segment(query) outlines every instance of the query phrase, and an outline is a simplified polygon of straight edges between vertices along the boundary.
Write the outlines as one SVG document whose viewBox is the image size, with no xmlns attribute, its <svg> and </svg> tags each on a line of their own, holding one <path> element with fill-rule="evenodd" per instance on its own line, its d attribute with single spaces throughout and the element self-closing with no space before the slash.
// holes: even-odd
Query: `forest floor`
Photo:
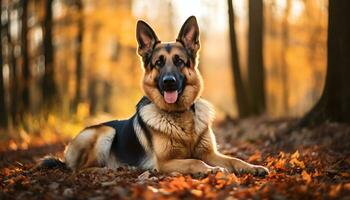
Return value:
<svg viewBox="0 0 350 200">
<path fill-rule="evenodd" d="M 176 173 L 164 174 L 154 171 L 142 171 L 130 168 L 120 168 L 116 170 L 111 170 L 103 168 L 73 172 L 63 168 L 37 170 L 33 168 L 37 160 L 47 154 L 62 156 L 64 144 L 60 143 L 23 150 L 0 152 L 0 199 L 78 199 L 101 200 L 112 198 L 117 199 L 200 199 L 206 198 L 211 199 L 350 199 L 350 126 L 332 123 L 327 123 L 311 129 L 303 129 L 287 134 L 282 131 L 296 120 L 277 120 L 251 119 L 237 122 L 230 120 L 217 125 L 215 129 L 220 151 L 226 154 L 238 157 L 250 162 L 267 166 L 271 173 L 263 178 L 250 175 L 239 175 L 218 173 L 199 176 L 193 175 L 184 175 Z"/>
</svg>

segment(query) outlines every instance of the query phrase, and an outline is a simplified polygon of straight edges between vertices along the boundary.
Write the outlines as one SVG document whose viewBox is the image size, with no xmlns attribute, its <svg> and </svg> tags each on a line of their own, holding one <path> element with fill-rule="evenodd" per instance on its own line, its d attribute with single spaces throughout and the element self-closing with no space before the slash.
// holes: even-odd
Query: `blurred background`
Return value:
<svg viewBox="0 0 350 200">
<path fill-rule="evenodd" d="M 1 7 L 0 110 L 0 149 L 25 149 L 29 146 L 49 143 L 74 136 L 84 126 L 116 118 L 126 118 L 134 113 L 136 104 L 143 95 L 140 85 L 142 73 L 140 59 L 136 53 L 135 29 L 137 20 L 141 19 L 149 23 L 162 41 L 171 41 L 175 39 L 182 24 L 191 15 L 195 15 L 199 23 L 201 44 L 199 67 L 204 79 L 205 87 L 203 97 L 212 102 L 218 113 L 218 121 L 230 118 L 241 118 L 261 116 L 273 119 L 299 117 L 309 110 L 318 99 L 322 91 L 326 72 L 326 53 L 328 4 L 328 0 L 255 0 L 255 4 L 248 4 L 248 0 L 127 0 L 0 0 Z M 255 109 L 256 100 L 261 98 L 255 93 L 263 95 L 263 103 Z M 260 81 L 254 83 L 263 87 L 253 87 L 252 79 Z M 246 101 L 240 101 L 243 96 Z"/>
</svg>

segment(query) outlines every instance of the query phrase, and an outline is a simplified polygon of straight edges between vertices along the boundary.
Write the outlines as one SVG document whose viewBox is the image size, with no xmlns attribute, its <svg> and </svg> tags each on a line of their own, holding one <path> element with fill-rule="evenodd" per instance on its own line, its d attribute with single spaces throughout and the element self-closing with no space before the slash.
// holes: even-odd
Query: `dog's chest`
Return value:
<svg viewBox="0 0 350 200">
<path fill-rule="evenodd" d="M 190 111 L 185 111 L 187 112 L 177 113 L 170 113 L 172 114 L 165 113 L 161 113 L 158 119 L 158 126 L 152 127 L 155 131 L 160 133 L 160 134 L 168 136 L 172 138 L 182 139 L 185 140 L 190 138 L 195 134 L 195 126 L 194 113 Z"/>
<path fill-rule="evenodd" d="M 159 122 L 164 126 L 162 131 L 153 129 L 153 139 L 154 149 L 157 154 L 161 157 L 176 158 L 190 158 L 195 150 L 195 145 L 198 141 L 199 135 L 195 130 L 195 123 L 194 114 L 190 112 L 183 113 L 170 116 L 163 116 L 167 118 Z"/>
<path fill-rule="evenodd" d="M 194 105 L 195 110 L 190 110 L 180 113 L 168 113 L 159 109 L 153 104 L 146 105 L 140 109 L 140 113 L 141 117 L 151 132 L 153 146 L 154 150 L 158 157 L 169 158 L 190 158 L 196 152 L 196 146 L 201 138 L 201 135 L 207 131 L 213 119 L 213 111 L 209 103 L 200 99 Z"/>
</svg>

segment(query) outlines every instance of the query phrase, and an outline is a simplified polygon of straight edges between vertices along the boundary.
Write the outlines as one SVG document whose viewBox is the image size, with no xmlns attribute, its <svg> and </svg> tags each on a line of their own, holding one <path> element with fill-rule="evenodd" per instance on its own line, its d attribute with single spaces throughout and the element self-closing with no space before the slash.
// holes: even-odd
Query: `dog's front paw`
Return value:
<svg viewBox="0 0 350 200">
<path fill-rule="evenodd" d="M 254 165 L 253 168 L 253 175 L 257 176 L 264 177 L 269 174 L 269 170 L 265 167 L 258 165 Z"/>
<path fill-rule="evenodd" d="M 205 172 L 201 172 L 193 173 L 193 178 L 200 179 L 204 178 L 211 174 L 215 174 L 214 175 L 218 173 L 219 172 L 220 172 L 226 175 L 230 173 L 229 172 L 226 168 L 220 167 L 212 167 L 208 168 Z"/>
<path fill-rule="evenodd" d="M 215 166 L 217 167 L 213 167 L 209 169 L 208 168 L 208 173 L 211 173 L 215 174 L 219 172 L 221 172 L 225 174 L 229 174 L 229 172 L 226 168 Z"/>
<path fill-rule="evenodd" d="M 239 172 L 240 174 L 249 173 L 254 175 L 255 176 L 264 177 L 269 174 L 269 170 L 265 167 L 258 165 L 250 165 L 249 167 L 240 169 Z"/>
</svg>

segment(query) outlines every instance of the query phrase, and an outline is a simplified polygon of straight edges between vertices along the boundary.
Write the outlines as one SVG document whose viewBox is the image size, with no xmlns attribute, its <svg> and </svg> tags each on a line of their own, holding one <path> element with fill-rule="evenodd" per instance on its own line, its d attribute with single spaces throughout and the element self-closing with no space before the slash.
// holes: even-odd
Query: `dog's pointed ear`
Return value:
<svg viewBox="0 0 350 200">
<path fill-rule="evenodd" d="M 180 30 L 178 37 L 177 36 L 177 41 L 179 41 L 188 49 L 195 55 L 197 51 L 198 51 L 200 47 L 199 38 L 199 27 L 195 16 L 190 16 L 185 22 Z"/>
<path fill-rule="evenodd" d="M 145 22 L 141 20 L 137 21 L 136 36 L 138 44 L 138 54 L 143 57 L 152 52 L 154 45 L 159 41 L 155 33 L 151 27 Z"/>
</svg>

